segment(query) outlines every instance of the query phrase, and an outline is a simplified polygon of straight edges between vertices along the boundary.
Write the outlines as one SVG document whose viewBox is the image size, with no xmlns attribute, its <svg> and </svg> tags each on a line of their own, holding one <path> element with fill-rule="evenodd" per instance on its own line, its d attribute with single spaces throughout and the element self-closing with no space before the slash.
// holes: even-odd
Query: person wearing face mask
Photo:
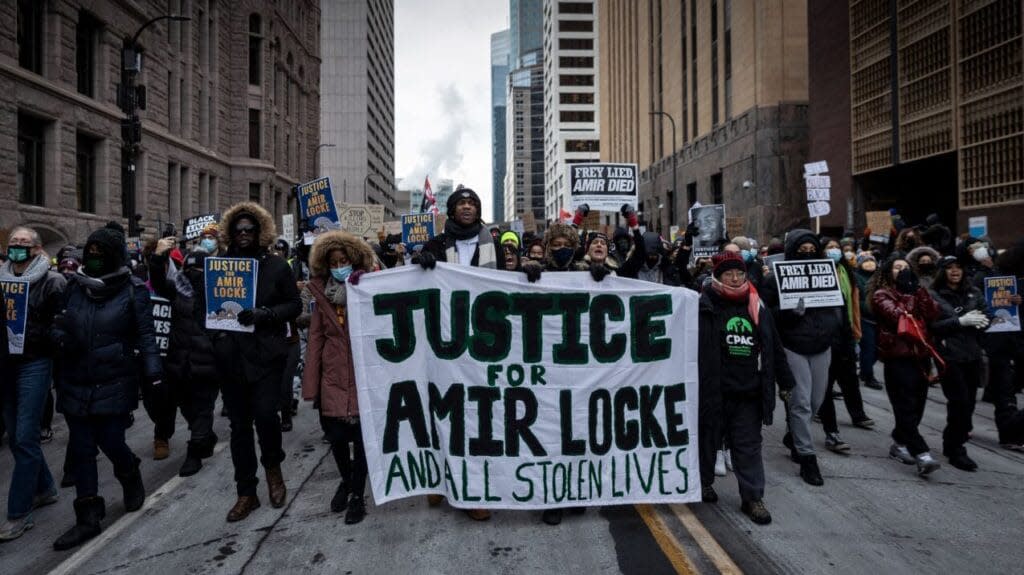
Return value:
<svg viewBox="0 0 1024 575">
<path fill-rule="evenodd" d="M 151 281 L 156 294 L 171 302 L 171 318 L 168 349 L 164 362 L 165 380 L 164 385 L 170 392 L 160 421 L 155 421 L 155 435 L 166 443 L 173 433 L 176 414 L 179 407 L 188 425 L 190 434 L 185 458 L 179 470 L 179 476 L 186 477 L 196 474 L 202 467 L 202 460 L 211 457 L 218 438 L 213 429 L 214 406 L 218 392 L 217 370 L 212 341 L 205 327 L 205 298 L 204 265 L 207 252 L 200 248 L 185 256 L 181 270 L 171 278 L 167 276 L 169 244 L 161 240 L 151 260 Z"/>
<path fill-rule="evenodd" d="M 33 508 L 56 502 L 57 490 L 45 459 L 40 442 L 41 420 L 50 390 L 54 356 L 48 335 L 61 306 L 67 280 L 61 274 L 50 270 L 49 259 L 43 249 L 41 239 L 35 230 L 25 227 L 16 227 L 7 238 L 7 261 L 0 265 L 0 280 L 28 282 L 28 314 L 22 354 L 9 356 L 1 387 L 4 425 L 9 435 L 14 462 L 8 495 L 6 520 L 0 526 L 0 541 L 15 539 L 34 526 L 32 514 Z M 3 352 L 7 353 L 6 342 Z"/>
<path fill-rule="evenodd" d="M 295 413 L 293 406 L 297 407 L 297 401 L 294 395 L 294 386 L 300 362 L 300 347 L 298 324 L 294 321 L 289 321 L 287 333 L 288 355 L 281 383 L 281 399 L 280 410 L 281 428 L 283 432 L 290 432 L 293 428 L 292 418 Z M 272 252 L 287 262 L 294 278 L 298 282 L 302 276 L 302 264 L 297 257 L 292 256 L 290 245 L 283 239 L 278 239 L 273 246 Z M 297 289 L 301 290 L 297 283 Z"/>
<path fill-rule="evenodd" d="M 203 230 L 198 243 L 197 247 L 205 252 L 209 255 L 214 256 L 218 255 L 219 249 L 219 245 L 218 241 L 219 233 L 218 225 L 215 223 L 209 223 Z"/>
<path fill-rule="evenodd" d="M 51 337 L 60 351 L 61 367 L 57 383 L 59 411 L 63 413 L 69 429 L 68 447 L 75 477 L 76 498 L 74 502 L 76 524 L 54 542 L 56 550 L 70 549 L 99 534 L 105 513 L 105 499 L 100 496 L 96 455 L 101 449 L 113 465 L 114 474 L 122 487 L 126 511 L 133 512 L 141 508 L 146 497 L 139 466 L 140 461 L 126 444 L 125 435 L 131 413 L 137 408 L 140 383 L 150 388 L 162 385 L 162 364 L 156 342 L 150 294 L 141 280 L 132 276 L 128 266 L 123 229 L 119 224 L 111 223 L 90 235 L 85 247 L 83 265 L 68 286 L 62 313 L 55 318 Z"/>
<path fill-rule="evenodd" d="M 633 241 L 630 233 L 628 229 L 621 227 L 616 227 L 612 237 L 611 252 L 611 257 L 615 259 L 617 267 L 621 268 L 628 258 L 633 247 Z"/>
<path fill-rule="evenodd" d="M 947 400 L 947 425 L 943 432 L 943 453 L 953 467 L 966 471 L 977 471 L 977 465 L 968 455 L 965 447 L 969 433 L 973 427 L 971 423 L 978 389 L 981 383 L 982 363 L 981 337 L 990 322 L 986 301 L 982 292 L 967 282 L 962 269 L 956 257 L 946 256 L 939 261 L 939 271 L 929 293 L 940 307 L 941 317 L 929 326 L 929 330 L 936 335 L 938 349 L 946 363 L 946 370 L 941 380 L 943 392 Z"/>
<path fill-rule="evenodd" d="M 747 276 L 749 281 L 755 286 L 760 286 L 763 280 L 764 273 L 763 272 L 764 266 L 759 256 L 758 250 L 754 246 L 752 241 L 747 236 L 734 236 L 731 241 L 740 249 L 739 253 L 747 268 Z"/>
<path fill-rule="evenodd" d="M 341 479 L 329 507 L 334 514 L 346 511 L 345 524 L 353 524 L 361 522 L 366 514 L 364 495 L 367 475 L 367 464 L 361 434 L 353 358 L 348 328 L 347 287 L 358 283 L 362 275 L 373 270 L 373 252 L 367 243 L 344 231 L 332 231 L 320 235 L 315 242 L 309 259 L 311 278 L 307 286 L 315 303 L 311 315 L 302 384 L 302 397 L 318 406 L 322 428 L 329 442 Z"/>
<path fill-rule="evenodd" d="M 927 245 L 922 245 L 912 250 L 907 254 L 906 259 L 915 273 L 918 277 L 920 285 L 926 289 L 930 288 L 938 271 L 938 262 L 941 256 L 937 251 Z"/>
<path fill-rule="evenodd" d="M 988 361 L 988 374 L 983 400 L 994 404 L 994 418 L 999 437 L 999 444 L 1004 448 L 1024 453 L 1024 410 L 1018 410 L 1016 396 L 1024 386 L 1024 334 L 1017 332 L 987 332 L 983 334 L 982 340 Z M 1017 277 L 1018 294 L 1009 298 L 1009 304 L 1017 306 L 1019 316 L 1024 317 L 1021 290 L 1024 285 L 1024 239 L 1020 239 L 998 257 L 992 269 L 992 275 Z M 984 275 L 975 287 L 984 288 Z"/>
<path fill-rule="evenodd" d="M 243 202 L 233 206 L 224 213 L 220 226 L 222 255 L 227 257 L 256 259 L 257 263 L 255 308 L 239 311 L 237 318 L 241 325 L 255 327 L 252 333 L 220 331 L 211 332 L 224 401 L 231 421 L 230 447 L 238 498 L 226 517 L 228 523 L 243 520 L 259 507 L 257 470 L 260 462 L 264 467 L 271 507 L 284 507 L 287 493 L 280 463 L 285 459 L 278 411 L 280 404 L 280 387 L 288 355 L 287 322 L 294 320 L 301 311 L 301 301 L 291 269 L 285 260 L 269 253 L 277 235 L 272 215 L 255 202 Z M 259 440 L 261 456 L 257 461 L 254 428 Z"/>
<path fill-rule="evenodd" d="M 875 377 L 874 368 L 877 361 L 877 325 L 868 300 L 868 285 L 877 268 L 877 261 L 871 252 L 863 252 L 856 258 L 857 267 L 853 275 L 857 283 L 860 311 L 860 324 L 861 338 L 859 346 L 859 377 L 864 386 L 876 390 L 881 390 L 885 387 Z"/>
<path fill-rule="evenodd" d="M 848 321 L 843 307 L 805 308 L 802 299 L 796 309 L 784 310 L 779 309 L 778 290 L 773 276 L 769 275 L 764 280 L 764 300 L 776 316 L 779 333 L 795 383 L 792 398 L 787 407 L 789 431 L 784 438 L 784 444 L 791 449 L 791 459 L 800 464 L 800 475 L 807 484 L 819 486 L 824 484 L 818 464 L 811 435 L 811 416 L 820 409 L 828 388 L 832 346 L 839 342 Z M 785 261 L 803 261 L 821 259 L 822 246 L 816 234 L 807 229 L 793 229 L 785 237 Z"/>
<path fill-rule="evenodd" d="M 894 442 L 890 449 L 890 457 L 909 465 L 916 464 L 918 475 L 925 476 L 940 468 L 940 463 L 932 457 L 927 443 L 918 430 L 926 406 L 929 384 L 928 377 L 931 367 L 930 335 L 927 327 L 939 319 L 941 310 L 925 288 L 920 287 L 916 275 L 904 257 L 896 252 L 879 269 L 869 285 L 869 301 L 877 321 L 880 358 L 884 365 L 885 388 L 893 410 L 895 425 L 891 435 Z M 917 340 L 899 332 L 900 317 L 911 316 L 924 331 L 925 340 Z"/>
<path fill-rule="evenodd" d="M 522 263 L 522 268 L 531 282 L 536 281 L 540 276 L 542 271 L 571 271 L 575 269 L 573 263 L 579 241 L 579 237 L 575 228 L 567 224 L 556 222 L 550 225 L 545 233 L 544 241 L 545 247 L 545 257 L 542 263 L 531 260 Z M 591 268 L 591 273 L 596 280 L 600 281 Z M 604 275 L 599 275 L 602 280 Z"/>
</svg>

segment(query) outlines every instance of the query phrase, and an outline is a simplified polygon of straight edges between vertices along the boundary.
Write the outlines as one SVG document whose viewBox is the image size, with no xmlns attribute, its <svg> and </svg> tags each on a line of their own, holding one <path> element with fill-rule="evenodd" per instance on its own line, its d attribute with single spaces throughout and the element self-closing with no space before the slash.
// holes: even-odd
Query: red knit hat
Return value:
<svg viewBox="0 0 1024 575">
<path fill-rule="evenodd" d="M 728 251 L 712 255 L 713 273 L 714 278 L 719 279 L 725 271 L 732 270 L 737 270 L 746 272 L 746 264 L 739 253 Z"/>
</svg>

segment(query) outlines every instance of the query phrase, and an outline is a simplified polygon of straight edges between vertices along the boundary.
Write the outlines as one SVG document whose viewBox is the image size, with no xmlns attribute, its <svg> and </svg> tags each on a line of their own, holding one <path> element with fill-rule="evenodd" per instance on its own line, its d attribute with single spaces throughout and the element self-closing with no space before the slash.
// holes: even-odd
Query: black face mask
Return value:
<svg viewBox="0 0 1024 575">
<path fill-rule="evenodd" d="M 201 269 L 191 268 L 183 272 L 191 285 L 197 290 L 203 288 L 204 280 L 203 272 Z"/>
<path fill-rule="evenodd" d="M 809 260 L 818 259 L 818 254 L 811 252 L 796 252 L 794 259 L 797 260 Z"/>
<path fill-rule="evenodd" d="M 100 254 L 89 254 L 84 257 L 83 264 L 86 274 L 92 277 L 99 277 L 105 274 L 106 260 L 104 256 Z"/>
<path fill-rule="evenodd" d="M 917 275 L 909 268 L 905 268 L 898 273 L 895 282 L 897 289 L 904 294 L 913 294 L 919 289 L 919 281 Z"/>
</svg>

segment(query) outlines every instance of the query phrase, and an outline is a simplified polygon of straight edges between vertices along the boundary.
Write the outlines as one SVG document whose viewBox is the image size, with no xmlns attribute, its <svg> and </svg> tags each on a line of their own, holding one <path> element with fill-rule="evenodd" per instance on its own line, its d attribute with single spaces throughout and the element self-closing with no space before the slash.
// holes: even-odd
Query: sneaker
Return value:
<svg viewBox="0 0 1024 575">
<path fill-rule="evenodd" d="M 839 434 L 837 433 L 827 433 L 825 444 L 828 450 L 838 453 L 848 453 L 851 449 L 849 444 L 842 440 Z"/>
<path fill-rule="evenodd" d="M 712 485 L 702 486 L 701 490 L 702 496 L 702 501 L 708 503 L 715 503 L 719 500 L 718 496 Z"/>
<path fill-rule="evenodd" d="M 743 501 L 741 505 L 741 511 L 750 517 L 753 522 L 760 525 L 765 525 L 770 524 L 772 520 L 771 516 L 762 500 L 757 501 Z"/>
<path fill-rule="evenodd" d="M 1000 446 L 1005 449 L 1018 452 L 1024 452 L 1024 444 L 1014 443 L 1000 443 Z"/>
<path fill-rule="evenodd" d="M 863 429 L 873 429 L 875 425 L 875 421 L 865 416 L 865 417 L 854 420 L 853 423 L 854 426 Z"/>
<path fill-rule="evenodd" d="M 8 541 L 19 538 L 26 531 L 35 526 L 31 515 L 27 515 L 21 518 L 13 520 L 5 520 L 0 526 L 0 541 Z"/>
<path fill-rule="evenodd" d="M 554 526 L 560 524 L 562 519 L 563 514 L 561 509 L 545 509 L 542 514 L 542 521 L 546 524 Z"/>
<path fill-rule="evenodd" d="M 716 459 L 714 471 L 715 475 L 720 477 L 724 477 L 727 473 L 725 461 L 725 454 L 724 450 L 718 450 L 716 455 Z"/>
<path fill-rule="evenodd" d="M 52 428 L 43 428 L 40 433 L 40 440 L 41 444 L 45 444 L 50 442 L 53 440 L 54 434 Z"/>
<path fill-rule="evenodd" d="M 933 458 L 929 452 L 920 453 L 916 458 L 917 468 L 919 476 L 925 476 L 937 470 L 941 467 L 940 463 Z"/>
<path fill-rule="evenodd" d="M 884 389 L 884 385 L 873 377 L 872 378 L 863 382 L 865 387 L 875 390 L 880 390 Z"/>
<path fill-rule="evenodd" d="M 890 457 L 899 461 L 904 464 L 911 465 L 915 464 L 917 460 L 904 445 L 894 443 L 890 448 Z"/>
<path fill-rule="evenodd" d="M 731 457 L 731 450 L 725 449 L 724 454 L 725 464 L 727 471 L 733 471 L 733 465 Z"/>
<path fill-rule="evenodd" d="M 33 499 L 33 509 L 53 504 L 59 500 L 59 494 L 55 487 L 54 490 L 49 493 L 36 495 Z"/>
</svg>

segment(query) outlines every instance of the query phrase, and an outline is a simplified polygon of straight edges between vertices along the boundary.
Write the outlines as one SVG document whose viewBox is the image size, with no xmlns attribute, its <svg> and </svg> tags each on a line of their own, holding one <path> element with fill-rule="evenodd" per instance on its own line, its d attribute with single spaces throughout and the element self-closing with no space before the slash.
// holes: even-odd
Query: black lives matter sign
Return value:
<svg viewBox="0 0 1024 575">
<path fill-rule="evenodd" d="M 623 204 L 628 204 L 634 209 L 638 206 L 637 189 L 637 164 L 585 163 L 568 165 L 571 202 L 572 209 L 586 203 L 591 210 L 610 211 L 618 211 Z"/>
<path fill-rule="evenodd" d="M 773 274 L 778 288 L 780 308 L 785 310 L 797 308 L 802 300 L 805 308 L 831 307 L 840 306 L 844 303 L 836 272 L 835 263 L 831 260 L 810 260 L 806 261 L 778 261 L 772 262 Z"/>
<path fill-rule="evenodd" d="M 204 229 L 211 224 L 217 224 L 219 220 L 219 214 L 208 214 L 192 217 L 185 220 L 184 237 L 187 240 L 192 240 L 200 237 Z"/>
</svg>

